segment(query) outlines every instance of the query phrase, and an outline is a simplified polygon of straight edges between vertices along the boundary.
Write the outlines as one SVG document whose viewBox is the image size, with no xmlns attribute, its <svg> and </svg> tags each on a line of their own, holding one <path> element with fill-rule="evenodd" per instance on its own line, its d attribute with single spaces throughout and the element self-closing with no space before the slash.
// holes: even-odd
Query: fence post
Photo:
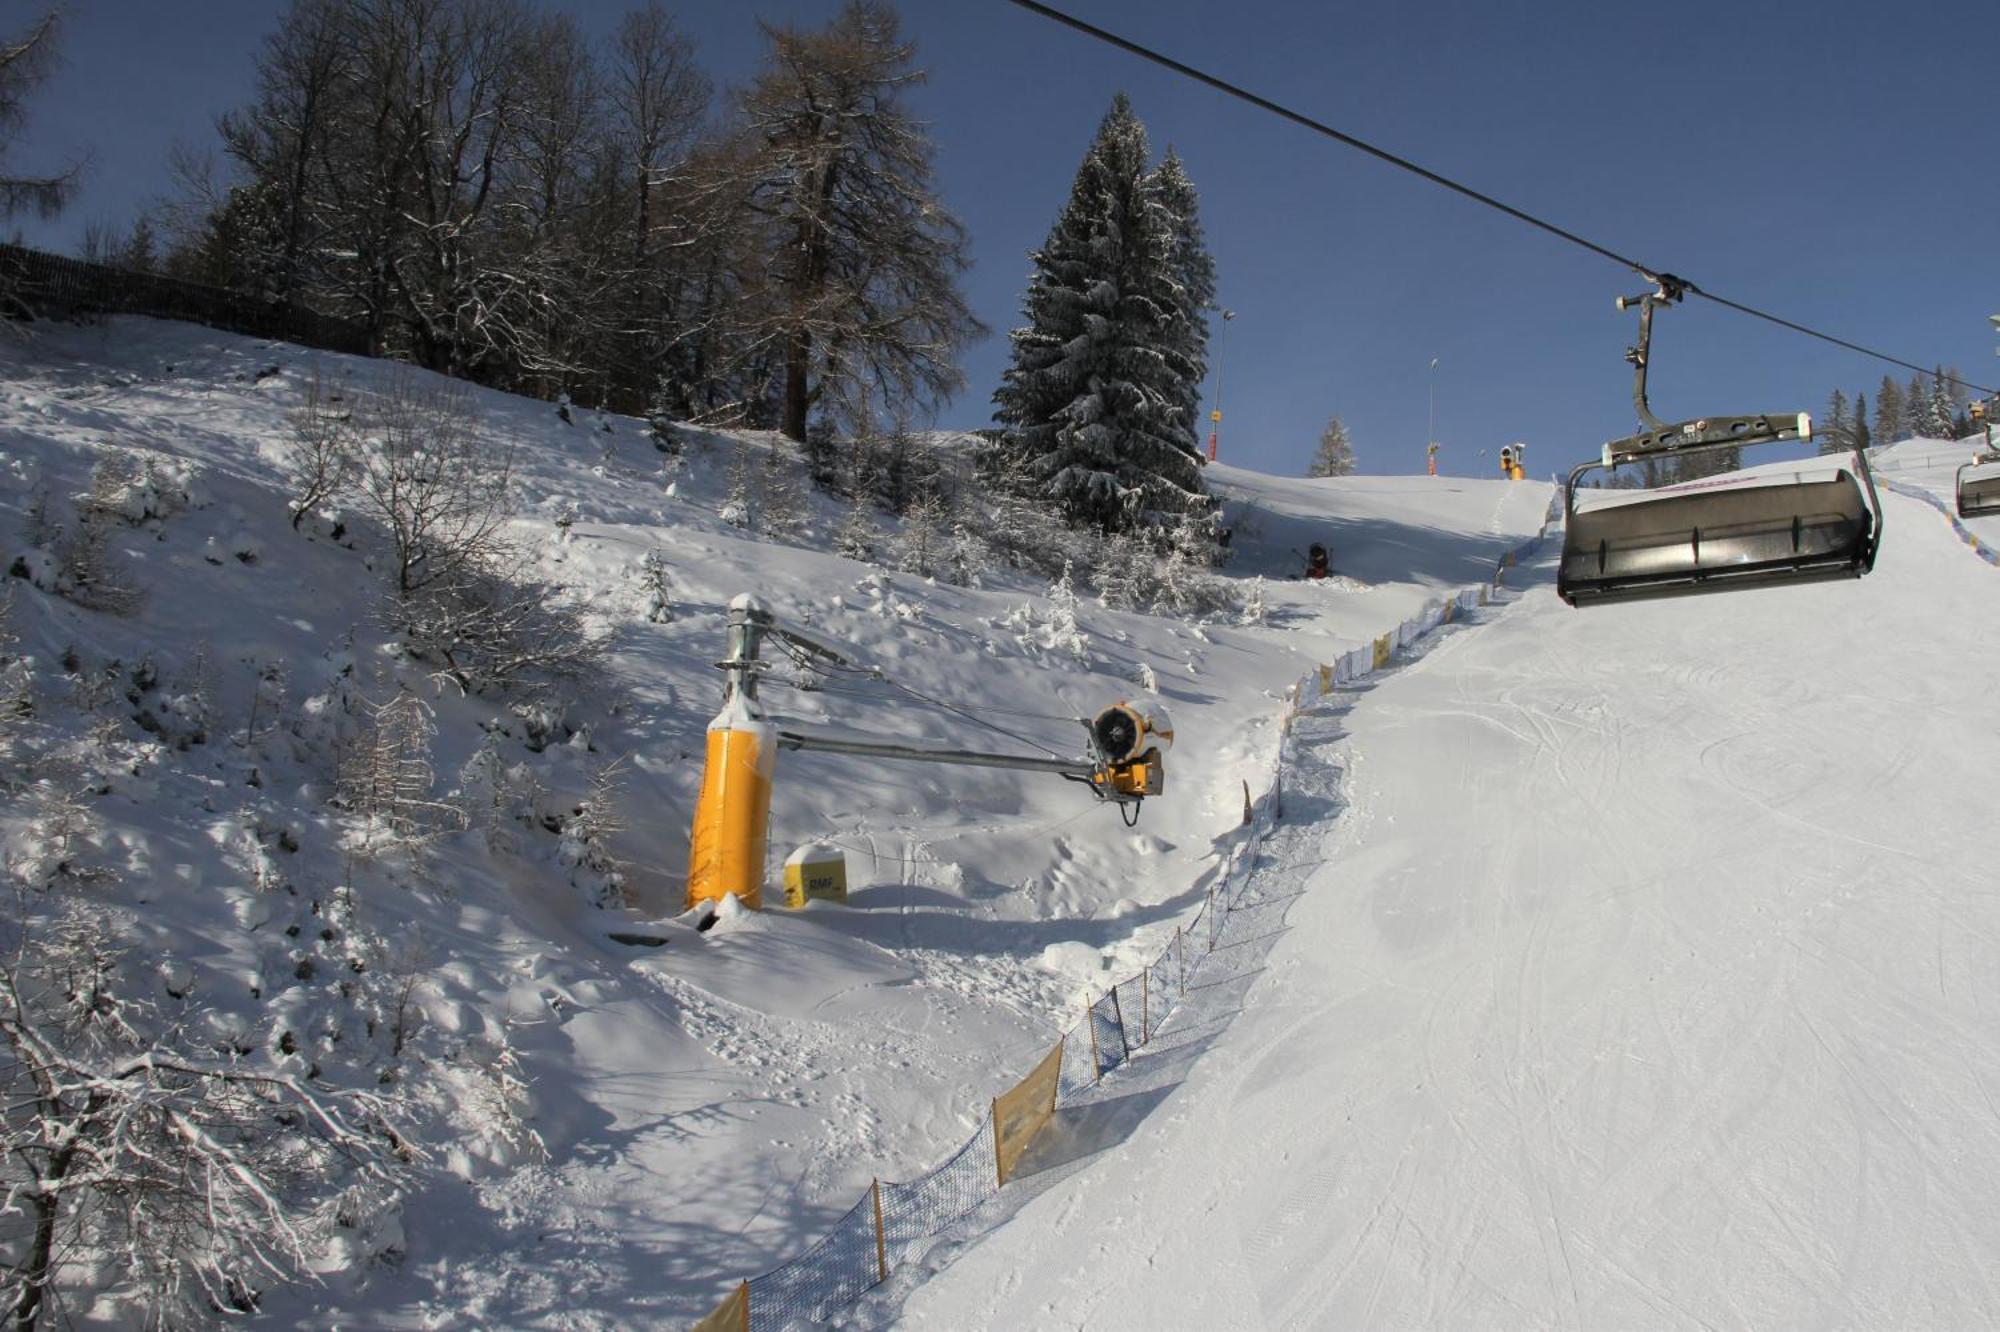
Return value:
<svg viewBox="0 0 2000 1332">
<path fill-rule="evenodd" d="M 1085 1025 L 1090 1035 L 1094 1083 L 1101 1080 L 1101 1061 L 1098 1043 L 1095 1031 L 1094 1004 L 1086 1003 L 1085 1010 Z"/>
<path fill-rule="evenodd" d="M 1131 1052 L 1131 1048 L 1122 1014 L 1122 1006 L 1119 1002 L 1116 983 L 1110 989 L 1110 996 L 1124 1053 L 1123 1058 L 1129 1060 Z"/>
<path fill-rule="evenodd" d="M 886 1281 L 887 1275 L 885 1233 L 880 1181 L 878 1177 L 873 1181 L 872 1190 L 878 1264 L 878 1282 Z"/>
<path fill-rule="evenodd" d="M 1208 920 L 1208 947 L 1207 951 L 1212 952 L 1214 947 L 1216 934 L 1215 921 L 1215 893 L 1212 883 L 1208 890 L 1206 912 Z"/>
<path fill-rule="evenodd" d="M 1150 998 L 1149 993 L 1150 965 L 1141 972 L 1142 990 L 1142 1022 L 1141 1045 L 1147 1044 L 1150 1039 Z"/>
<path fill-rule="evenodd" d="M 1186 993 L 1186 975 L 1185 952 L 1182 927 L 1177 925 L 1174 943 L 1178 964 L 1179 991 L 1184 997 Z"/>
</svg>

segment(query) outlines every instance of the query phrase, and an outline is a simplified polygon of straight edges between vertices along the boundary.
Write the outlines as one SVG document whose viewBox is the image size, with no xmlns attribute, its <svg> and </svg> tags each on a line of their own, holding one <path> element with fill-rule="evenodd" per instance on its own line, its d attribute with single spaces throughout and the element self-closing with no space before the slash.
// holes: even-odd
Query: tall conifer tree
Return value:
<svg viewBox="0 0 2000 1332">
<path fill-rule="evenodd" d="M 1164 348 L 1179 389 L 1190 443 L 1199 458 L 1200 391 L 1207 372 L 1208 312 L 1214 307 L 1216 288 L 1214 260 L 1206 246 L 1198 214 L 1198 196 L 1181 160 L 1171 147 L 1150 180 L 1165 214 L 1171 237 L 1167 271 L 1176 318 Z"/>
<path fill-rule="evenodd" d="M 1158 186 L 1147 171 L 1148 146 L 1144 128 L 1121 92 L 1114 100 L 1078 170 L 1070 198 L 1035 260 L 1023 306 L 1027 324 L 1012 333 L 1013 361 L 994 397 L 1002 448 L 1017 454 L 1070 523 L 1108 532 L 1165 524 L 1204 503 L 1184 369 L 1187 342 L 1175 349 L 1176 324 L 1183 320 L 1181 286 L 1173 277 L 1176 232 Z"/>
<path fill-rule="evenodd" d="M 1893 443 L 1909 436 L 1905 426 L 1903 392 L 1893 379 L 1885 375 L 1879 384 L 1873 432 L 1876 442 L 1883 444 Z"/>
<path fill-rule="evenodd" d="M 1851 423 L 1844 393 L 1838 389 L 1834 389 L 1825 422 L 1817 432 L 1819 454 L 1824 455 L 1851 450 Z"/>
</svg>

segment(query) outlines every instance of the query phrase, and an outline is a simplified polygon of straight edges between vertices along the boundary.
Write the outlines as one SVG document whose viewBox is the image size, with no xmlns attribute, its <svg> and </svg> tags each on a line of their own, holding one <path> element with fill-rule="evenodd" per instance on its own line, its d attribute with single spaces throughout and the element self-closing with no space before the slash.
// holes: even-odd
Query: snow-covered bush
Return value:
<svg viewBox="0 0 2000 1332">
<path fill-rule="evenodd" d="M 381 607 L 384 626 L 400 639 L 410 656 L 433 667 L 434 674 L 470 696 L 499 691 L 533 694 L 557 681 L 574 678 L 596 663 L 606 649 L 602 637 L 591 633 L 576 610 L 559 599 L 559 589 L 520 572 L 511 578 L 487 568 L 467 568 L 451 581 L 431 583 L 412 595 L 387 598 Z"/>
<path fill-rule="evenodd" d="M 600 765 L 592 774 L 589 793 L 564 824 L 557 861 L 569 869 L 571 884 L 584 892 L 591 904 L 602 907 L 621 907 L 629 905 L 625 894 L 626 878 L 623 868 L 610 850 L 610 839 L 624 830 L 617 811 L 618 781 L 623 766 L 617 760 Z"/>
<path fill-rule="evenodd" d="M 0 1294 L 18 1330 L 99 1302 L 119 1311 L 113 1322 L 148 1327 L 200 1327 L 255 1308 L 261 1290 L 306 1273 L 319 1258 L 334 1221 L 331 1201 L 356 1186 L 390 1197 L 407 1148 L 389 1123 L 396 1103 L 376 1092 L 340 1091 L 277 1072 L 228 1050 L 218 1055 L 181 1046 L 151 1002 L 133 998 L 139 982 L 108 918 L 70 901 L 41 920 L 6 920 L 9 961 L 0 970 L 0 1090 L 11 1108 L 0 1124 L 6 1167 L 0 1212 L 20 1220 L 0 1276 Z"/>
<path fill-rule="evenodd" d="M 379 834 L 402 846 L 413 846 L 444 829 L 459 826 L 460 808 L 436 796 L 432 751 L 436 731 L 433 710 L 421 697 L 407 690 L 401 690 L 382 704 L 367 704 L 367 723 L 357 743 L 348 746 L 336 781 L 340 806 L 370 821 L 368 844 L 373 847 Z"/>
<path fill-rule="evenodd" d="M 113 560 L 109 536 L 114 519 L 105 510 L 87 509 L 80 511 L 75 522 L 56 536 L 47 562 L 29 561 L 27 575 L 35 585 L 86 608 L 114 615 L 129 615 L 139 609 L 140 593 Z"/>
<path fill-rule="evenodd" d="M 1259 575 L 1252 581 L 1249 593 L 1244 599 L 1239 621 L 1244 625 L 1259 626 L 1265 624 L 1267 616 L 1266 591 L 1263 577 Z"/>
<path fill-rule="evenodd" d="M 85 516 L 100 516 L 133 525 L 169 517 L 188 507 L 194 501 L 193 469 L 185 463 L 175 463 L 151 454 L 142 458 L 121 450 L 101 457 L 92 469 L 89 492 L 78 507 Z"/>
<path fill-rule="evenodd" d="M 492 447 L 476 425 L 464 386 L 420 387 L 413 375 L 394 379 L 388 391 L 370 405 L 358 458 L 355 485 L 366 513 L 388 536 L 397 595 L 405 597 L 434 586 L 448 585 L 506 562 L 509 553 L 503 534 L 511 508 L 512 450 Z"/>
<path fill-rule="evenodd" d="M 288 503 L 293 528 L 297 531 L 308 517 L 320 515 L 327 504 L 346 491 L 356 476 L 359 460 L 359 441 L 352 425 L 352 412 L 332 401 L 316 365 L 307 386 L 305 402 L 291 417 L 293 448 L 289 469 L 292 480 L 292 493 Z"/>
<path fill-rule="evenodd" d="M 724 522 L 747 531 L 756 531 L 757 519 L 754 497 L 754 475 L 747 442 L 739 440 L 731 468 L 729 489 L 718 513 Z"/>
<path fill-rule="evenodd" d="M 672 580 L 670 571 L 663 556 L 656 550 L 647 553 L 641 565 L 639 579 L 645 617 L 649 623 L 666 623 L 672 619 L 671 587 Z"/>
</svg>

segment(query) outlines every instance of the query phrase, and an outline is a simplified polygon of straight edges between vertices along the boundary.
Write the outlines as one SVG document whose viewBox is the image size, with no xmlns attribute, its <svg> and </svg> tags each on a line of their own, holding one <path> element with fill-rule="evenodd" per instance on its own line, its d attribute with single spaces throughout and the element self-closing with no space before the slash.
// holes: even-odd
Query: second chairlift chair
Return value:
<svg viewBox="0 0 2000 1332">
<path fill-rule="evenodd" d="M 1678 278 L 1650 275 L 1658 290 L 1636 298 L 1619 298 L 1619 309 L 1640 306 L 1640 337 L 1627 356 L 1635 367 L 1634 402 L 1643 428 L 1639 434 L 1604 444 L 1600 459 L 1575 468 L 1566 484 L 1564 545 L 1558 575 L 1557 594 L 1574 607 L 1604 602 L 1860 576 L 1872 570 L 1879 544 L 1882 512 L 1865 454 L 1856 448 L 1854 474 L 1841 468 L 1830 479 L 1750 482 L 1711 489 L 1664 492 L 1638 499 L 1611 499 L 1578 509 L 1579 478 L 1592 469 L 1663 460 L 1718 449 L 1811 438 L 1811 418 L 1801 413 L 1702 418 L 1669 425 L 1651 413 L 1645 392 L 1654 307 L 1678 302 L 1689 288 Z"/>
<path fill-rule="evenodd" d="M 1970 409 L 1976 423 L 1982 426 L 1986 437 L 1985 447 L 1957 470 L 1955 481 L 1956 511 L 1961 518 L 1982 515 L 2000 510 L 2000 470 L 1995 470 L 1992 464 L 2000 464 L 2000 452 L 1994 449 L 1989 409 L 1984 401 L 1974 401 Z M 1985 469 L 1975 476 L 1967 476 L 1975 469 Z"/>
</svg>

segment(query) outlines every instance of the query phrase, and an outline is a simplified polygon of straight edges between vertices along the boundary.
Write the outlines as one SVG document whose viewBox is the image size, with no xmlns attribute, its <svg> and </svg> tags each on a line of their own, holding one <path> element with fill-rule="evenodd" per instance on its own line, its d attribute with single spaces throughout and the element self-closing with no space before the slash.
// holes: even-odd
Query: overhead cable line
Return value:
<svg viewBox="0 0 2000 1332">
<path fill-rule="evenodd" d="M 1928 376 L 1937 375 L 1935 370 L 1714 294 L 1685 279 L 1675 277 L 1662 268 L 1647 265 L 1560 226 L 1223 79 L 1035 0 L 1008 0 L 1015 5 L 1292 122 L 1634 271 L 1650 282 L 1705 299 L 1729 309 L 1845 349 Z M 1996 393 L 1995 389 L 1943 374 L 1943 380 L 1988 394 Z"/>
</svg>

